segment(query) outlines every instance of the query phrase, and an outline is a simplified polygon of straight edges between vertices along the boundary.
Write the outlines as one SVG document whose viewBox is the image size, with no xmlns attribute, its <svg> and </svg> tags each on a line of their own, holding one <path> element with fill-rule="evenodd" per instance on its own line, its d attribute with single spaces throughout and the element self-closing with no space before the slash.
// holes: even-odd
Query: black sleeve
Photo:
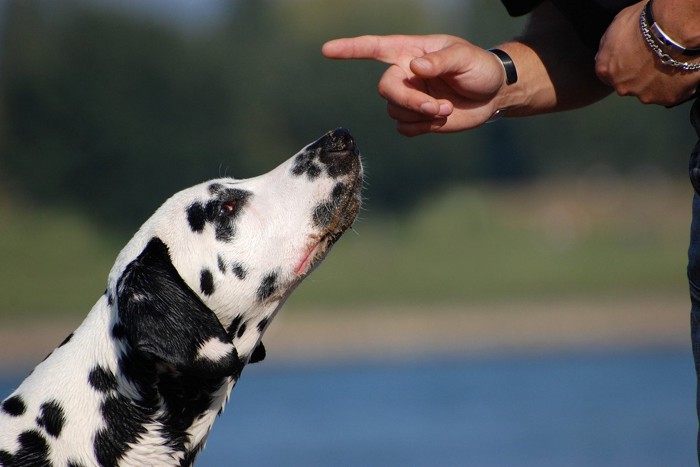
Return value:
<svg viewBox="0 0 700 467">
<path fill-rule="evenodd" d="M 553 4 L 569 19 L 581 40 L 589 49 L 594 51 L 598 50 L 600 40 L 608 27 L 618 13 L 623 7 L 625 3 L 634 3 L 632 2 L 622 2 L 623 5 L 619 5 L 607 6 L 595 1 L 587 2 L 583 2 L 567 0 L 554 0 Z"/>
<path fill-rule="evenodd" d="M 581 40 L 591 50 L 595 52 L 598 48 L 599 42 L 603 34 L 618 12 L 625 7 L 635 3 L 635 0 L 552 0 L 552 4 L 570 21 L 573 28 Z M 530 12 L 544 0 L 502 0 L 510 16 L 520 16 Z"/>
<path fill-rule="evenodd" d="M 506 8 L 510 16 L 521 16 L 526 14 L 532 11 L 542 0 L 502 0 L 502 2 Z"/>
</svg>

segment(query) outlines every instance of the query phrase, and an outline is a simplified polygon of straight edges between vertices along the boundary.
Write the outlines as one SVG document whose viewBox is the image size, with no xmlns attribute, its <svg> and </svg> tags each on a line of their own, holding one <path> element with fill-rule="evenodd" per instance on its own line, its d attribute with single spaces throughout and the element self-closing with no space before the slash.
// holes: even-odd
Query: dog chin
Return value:
<svg viewBox="0 0 700 467">
<path fill-rule="evenodd" d="M 359 174 L 353 182 L 352 191 L 336 210 L 333 220 L 323 233 L 317 236 L 312 236 L 303 253 L 299 262 L 294 269 L 294 273 L 297 277 L 302 278 L 306 276 L 320 264 L 337 240 L 351 227 L 355 220 L 360 208 L 361 200 L 358 192 L 362 184 L 362 178 Z"/>
<path fill-rule="evenodd" d="M 294 273 L 298 278 L 302 278 L 308 275 L 323 259 L 330 248 L 329 236 L 324 236 L 319 239 L 315 239 L 310 242 L 303 255 L 300 261 L 294 269 Z"/>
</svg>

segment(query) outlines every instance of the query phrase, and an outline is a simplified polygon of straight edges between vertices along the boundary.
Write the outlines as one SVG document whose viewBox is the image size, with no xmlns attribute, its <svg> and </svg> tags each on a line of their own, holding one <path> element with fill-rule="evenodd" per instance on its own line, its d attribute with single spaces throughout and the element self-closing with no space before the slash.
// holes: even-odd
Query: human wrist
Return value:
<svg viewBox="0 0 700 467">
<path fill-rule="evenodd" d="M 700 29 L 697 24 L 700 24 L 700 3 L 696 0 L 654 0 L 651 9 L 654 19 L 670 37 L 683 46 L 687 48 L 700 48 Z"/>
<path fill-rule="evenodd" d="M 518 78 L 516 82 L 510 85 L 506 83 L 504 70 L 500 70 L 504 77 L 502 84 L 491 102 L 494 114 L 498 109 L 507 109 L 506 116 L 511 117 L 520 117 L 540 113 L 555 105 L 556 97 L 547 78 L 547 73 L 537 53 L 529 46 L 520 42 L 513 41 L 502 44 L 496 47 L 505 52 L 510 56 L 517 71 Z"/>
<path fill-rule="evenodd" d="M 512 85 L 516 83 L 518 79 L 517 69 L 515 65 L 513 60 L 508 53 L 501 49 L 497 48 L 491 48 L 487 50 L 495 55 L 499 60 L 503 68 L 505 84 L 508 85 Z"/>
<path fill-rule="evenodd" d="M 492 54 L 497 58 L 501 65 L 503 72 L 503 78 L 500 87 L 514 85 L 518 80 L 518 75 L 516 67 L 513 60 L 508 53 L 501 49 L 497 48 L 491 48 L 486 50 Z M 509 111 L 508 107 L 499 107 L 497 106 L 489 118 L 485 123 L 492 123 L 504 117 Z"/>
<path fill-rule="evenodd" d="M 646 43 L 661 64 L 688 72 L 694 72 L 700 70 L 700 48 L 688 47 L 684 44 L 680 43 L 677 38 L 673 38 L 660 24 L 654 15 L 654 0 L 646 0 L 644 7 L 642 8 L 639 20 L 640 32 Z"/>
</svg>

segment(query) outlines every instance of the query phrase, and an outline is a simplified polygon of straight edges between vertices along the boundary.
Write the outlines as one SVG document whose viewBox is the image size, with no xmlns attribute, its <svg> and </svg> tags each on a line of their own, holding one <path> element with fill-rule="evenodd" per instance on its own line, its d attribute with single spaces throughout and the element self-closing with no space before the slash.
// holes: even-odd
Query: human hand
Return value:
<svg viewBox="0 0 700 467">
<path fill-rule="evenodd" d="M 643 103 L 670 106 L 684 101 L 692 96 L 700 82 L 700 73 L 685 72 L 679 69 L 660 63 L 656 55 L 649 47 L 641 33 L 640 26 L 640 15 L 646 3 L 642 1 L 624 9 L 618 14 L 601 39 L 598 53 L 596 57 L 596 73 L 603 82 L 613 87 L 618 94 L 624 96 L 635 96 Z"/>
<path fill-rule="evenodd" d="M 444 133 L 460 131 L 478 126 L 486 122 L 497 109 L 494 99 L 504 82 L 504 70 L 501 61 L 491 53 L 457 37 L 445 35 L 409 36 L 394 35 L 390 36 L 364 36 L 333 40 L 323 44 L 322 52 L 325 57 L 336 59 L 371 59 L 391 65 L 380 79 L 378 86 L 379 94 L 388 101 L 387 112 L 397 123 L 397 130 L 407 136 L 414 136 L 430 132 Z"/>
</svg>

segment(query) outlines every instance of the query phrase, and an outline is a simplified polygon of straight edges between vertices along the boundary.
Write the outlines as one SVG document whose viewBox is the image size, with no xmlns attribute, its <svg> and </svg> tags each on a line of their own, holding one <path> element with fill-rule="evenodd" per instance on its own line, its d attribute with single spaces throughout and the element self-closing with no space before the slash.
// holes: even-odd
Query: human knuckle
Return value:
<svg viewBox="0 0 700 467">
<path fill-rule="evenodd" d="M 389 87 L 384 80 L 380 80 L 377 86 L 377 91 L 380 96 L 385 99 L 388 99 Z"/>
<path fill-rule="evenodd" d="M 390 117 L 394 119 L 398 119 L 399 117 L 400 112 L 397 108 L 396 106 L 391 103 L 387 103 L 386 109 L 387 113 Z"/>
<path fill-rule="evenodd" d="M 398 132 L 403 135 L 409 137 L 417 136 L 421 133 L 415 124 L 407 124 L 399 122 L 396 127 Z"/>
<path fill-rule="evenodd" d="M 610 84 L 610 80 L 611 76 L 610 71 L 608 65 L 597 62 L 595 66 L 595 72 L 598 78 L 605 83 Z"/>
</svg>

